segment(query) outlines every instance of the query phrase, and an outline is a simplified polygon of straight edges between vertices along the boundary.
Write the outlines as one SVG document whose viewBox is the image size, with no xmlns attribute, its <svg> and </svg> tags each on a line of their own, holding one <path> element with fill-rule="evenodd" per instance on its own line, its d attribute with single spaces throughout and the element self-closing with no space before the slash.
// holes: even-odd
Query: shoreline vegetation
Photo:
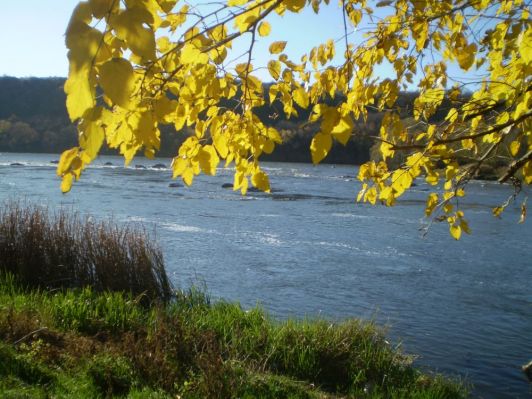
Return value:
<svg viewBox="0 0 532 399">
<path fill-rule="evenodd" d="M 0 397 L 21 398 L 93 398 L 118 397 L 141 398 L 460 398 L 469 397 L 464 383 L 414 368 L 412 358 L 386 341 L 383 329 L 372 322 L 351 319 L 336 323 L 321 319 L 275 320 L 259 307 L 245 310 L 237 303 L 222 301 L 213 302 L 205 292 L 193 287 L 187 290 L 173 290 L 166 273 L 160 251 L 140 230 L 101 223 L 66 212 L 55 213 L 33 206 L 9 203 L 3 205 L 0 219 Z"/>
</svg>

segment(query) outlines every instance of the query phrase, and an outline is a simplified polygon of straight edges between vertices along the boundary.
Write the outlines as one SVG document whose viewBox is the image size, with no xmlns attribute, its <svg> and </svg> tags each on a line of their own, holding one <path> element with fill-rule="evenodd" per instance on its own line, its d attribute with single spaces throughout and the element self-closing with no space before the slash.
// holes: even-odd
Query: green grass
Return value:
<svg viewBox="0 0 532 399">
<path fill-rule="evenodd" d="M 158 303 L 147 306 L 131 295 L 115 292 L 95 292 L 90 288 L 49 291 L 36 288 L 24 288 L 10 273 L 0 276 L 0 398 L 95 398 L 118 397 L 141 398 L 313 398 L 460 398 L 468 397 L 464 386 L 441 376 L 423 373 L 411 366 L 411 358 L 388 344 L 379 328 L 372 323 L 353 320 L 337 323 L 318 319 L 275 321 L 259 308 L 244 310 L 237 304 L 224 302 L 212 303 L 204 293 L 194 289 L 176 294 L 174 300 L 166 304 Z"/>
</svg>

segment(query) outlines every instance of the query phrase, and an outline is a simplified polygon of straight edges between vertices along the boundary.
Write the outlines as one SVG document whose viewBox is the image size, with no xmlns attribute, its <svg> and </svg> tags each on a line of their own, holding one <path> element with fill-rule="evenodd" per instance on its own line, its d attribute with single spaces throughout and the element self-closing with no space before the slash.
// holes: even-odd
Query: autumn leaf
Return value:
<svg viewBox="0 0 532 399">
<path fill-rule="evenodd" d="M 273 42 L 269 47 L 269 52 L 272 54 L 276 54 L 280 53 L 285 49 L 287 42 L 285 41 L 275 41 L 277 42 Z"/>
</svg>

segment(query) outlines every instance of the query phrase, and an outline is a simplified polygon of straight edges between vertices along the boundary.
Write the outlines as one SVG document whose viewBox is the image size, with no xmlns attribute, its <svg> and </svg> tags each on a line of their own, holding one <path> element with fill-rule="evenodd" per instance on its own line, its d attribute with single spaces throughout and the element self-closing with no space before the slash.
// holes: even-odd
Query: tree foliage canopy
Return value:
<svg viewBox="0 0 532 399">
<path fill-rule="evenodd" d="M 261 66 L 252 64 L 254 44 L 259 40 L 267 40 L 272 28 L 270 17 L 311 9 L 319 15 L 329 0 L 231 0 L 196 4 L 173 0 L 91 0 L 78 3 L 65 33 L 70 69 L 65 87 L 69 117 L 78 124 L 79 146 L 64 152 L 57 169 L 64 193 L 97 155 L 104 141 L 130 161 L 141 149 L 150 158 L 160 147 L 159 125 L 192 126 L 196 132 L 182 144 L 172 163 L 173 177 L 181 177 L 188 186 L 200 172 L 213 175 L 221 161 L 235 166 L 234 188 L 245 194 L 250 184 L 266 192 L 270 189 L 268 176 L 258 163 L 262 153 L 271 153 L 282 138 L 277 130 L 261 121 L 253 110 L 269 102 L 279 101 L 287 117 L 297 115 L 298 109 L 311 109 L 310 121 L 321 125 L 309 148 L 315 164 L 325 159 L 334 141 L 345 144 L 356 134 L 354 122 L 366 118 L 371 107 L 384 114 L 378 138 L 382 160 L 361 165 L 358 177 L 363 184 L 357 200 L 391 205 L 412 186 L 415 179 L 422 178 L 435 189 L 427 195 L 425 215 L 449 223 L 451 235 L 457 239 L 469 229 L 457 200 L 466 194 L 467 184 L 483 164 L 495 158 L 505 168 L 499 181 L 511 183 L 516 191 L 532 183 L 532 81 L 532 30 L 527 2 L 520 0 L 406 0 L 371 3 L 364 0 L 340 0 L 345 35 L 330 39 L 293 60 L 285 52 L 286 41 L 274 41 L 269 44 L 270 59 L 266 66 L 274 83 L 266 90 L 257 72 Z M 412 112 L 416 124 L 403 123 L 404 110 L 396 102 L 400 90 L 408 88 L 418 90 Z M 245 56 L 236 63 L 231 49 L 236 40 L 250 43 Z M 433 114 L 442 110 L 444 98 L 449 105 L 444 122 L 434 123 Z M 461 70 L 462 79 L 455 78 L 448 71 L 452 65 Z M 391 76 L 379 76 L 381 66 L 388 66 Z M 495 216 L 500 214 L 510 201 L 493 209 Z M 526 203 L 522 203 L 522 220 L 526 213 Z"/>
</svg>

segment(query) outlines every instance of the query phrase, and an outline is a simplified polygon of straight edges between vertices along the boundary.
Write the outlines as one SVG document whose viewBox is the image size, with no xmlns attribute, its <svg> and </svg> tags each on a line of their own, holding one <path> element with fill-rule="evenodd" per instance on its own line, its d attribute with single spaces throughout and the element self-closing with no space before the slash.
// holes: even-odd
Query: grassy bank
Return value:
<svg viewBox="0 0 532 399">
<path fill-rule="evenodd" d="M 323 320 L 272 320 L 260 307 L 245 311 L 236 303 L 211 302 L 205 293 L 192 289 L 186 292 L 171 290 L 162 262 L 162 256 L 155 246 L 139 232 L 106 224 L 99 224 L 64 213 L 52 215 L 40 208 L 24 208 L 11 204 L 0 211 L 0 398 L 95 398 L 116 397 L 149 398 L 455 398 L 467 397 L 463 387 L 443 377 L 423 373 L 411 366 L 411 359 L 387 343 L 381 330 L 372 323 L 355 320 L 333 323 Z"/>
<path fill-rule="evenodd" d="M 0 280 L 0 397 L 55 397 L 88 398 L 122 396 L 137 398 L 184 398 L 229 397 L 298 398 L 380 397 L 399 398 L 465 398 L 464 388 L 439 376 L 423 374 L 410 365 L 410 359 L 390 346 L 376 325 L 352 320 L 334 324 L 321 320 L 280 322 L 270 319 L 259 307 L 245 312 L 236 303 L 213 303 L 202 293 L 193 290 L 177 294 L 174 300 L 165 305 L 142 306 L 133 296 L 120 293 L 96 293 L 89 288 L 51 292 L 25 288 L 10 275 L 3 275 Z"/>
</svg>

